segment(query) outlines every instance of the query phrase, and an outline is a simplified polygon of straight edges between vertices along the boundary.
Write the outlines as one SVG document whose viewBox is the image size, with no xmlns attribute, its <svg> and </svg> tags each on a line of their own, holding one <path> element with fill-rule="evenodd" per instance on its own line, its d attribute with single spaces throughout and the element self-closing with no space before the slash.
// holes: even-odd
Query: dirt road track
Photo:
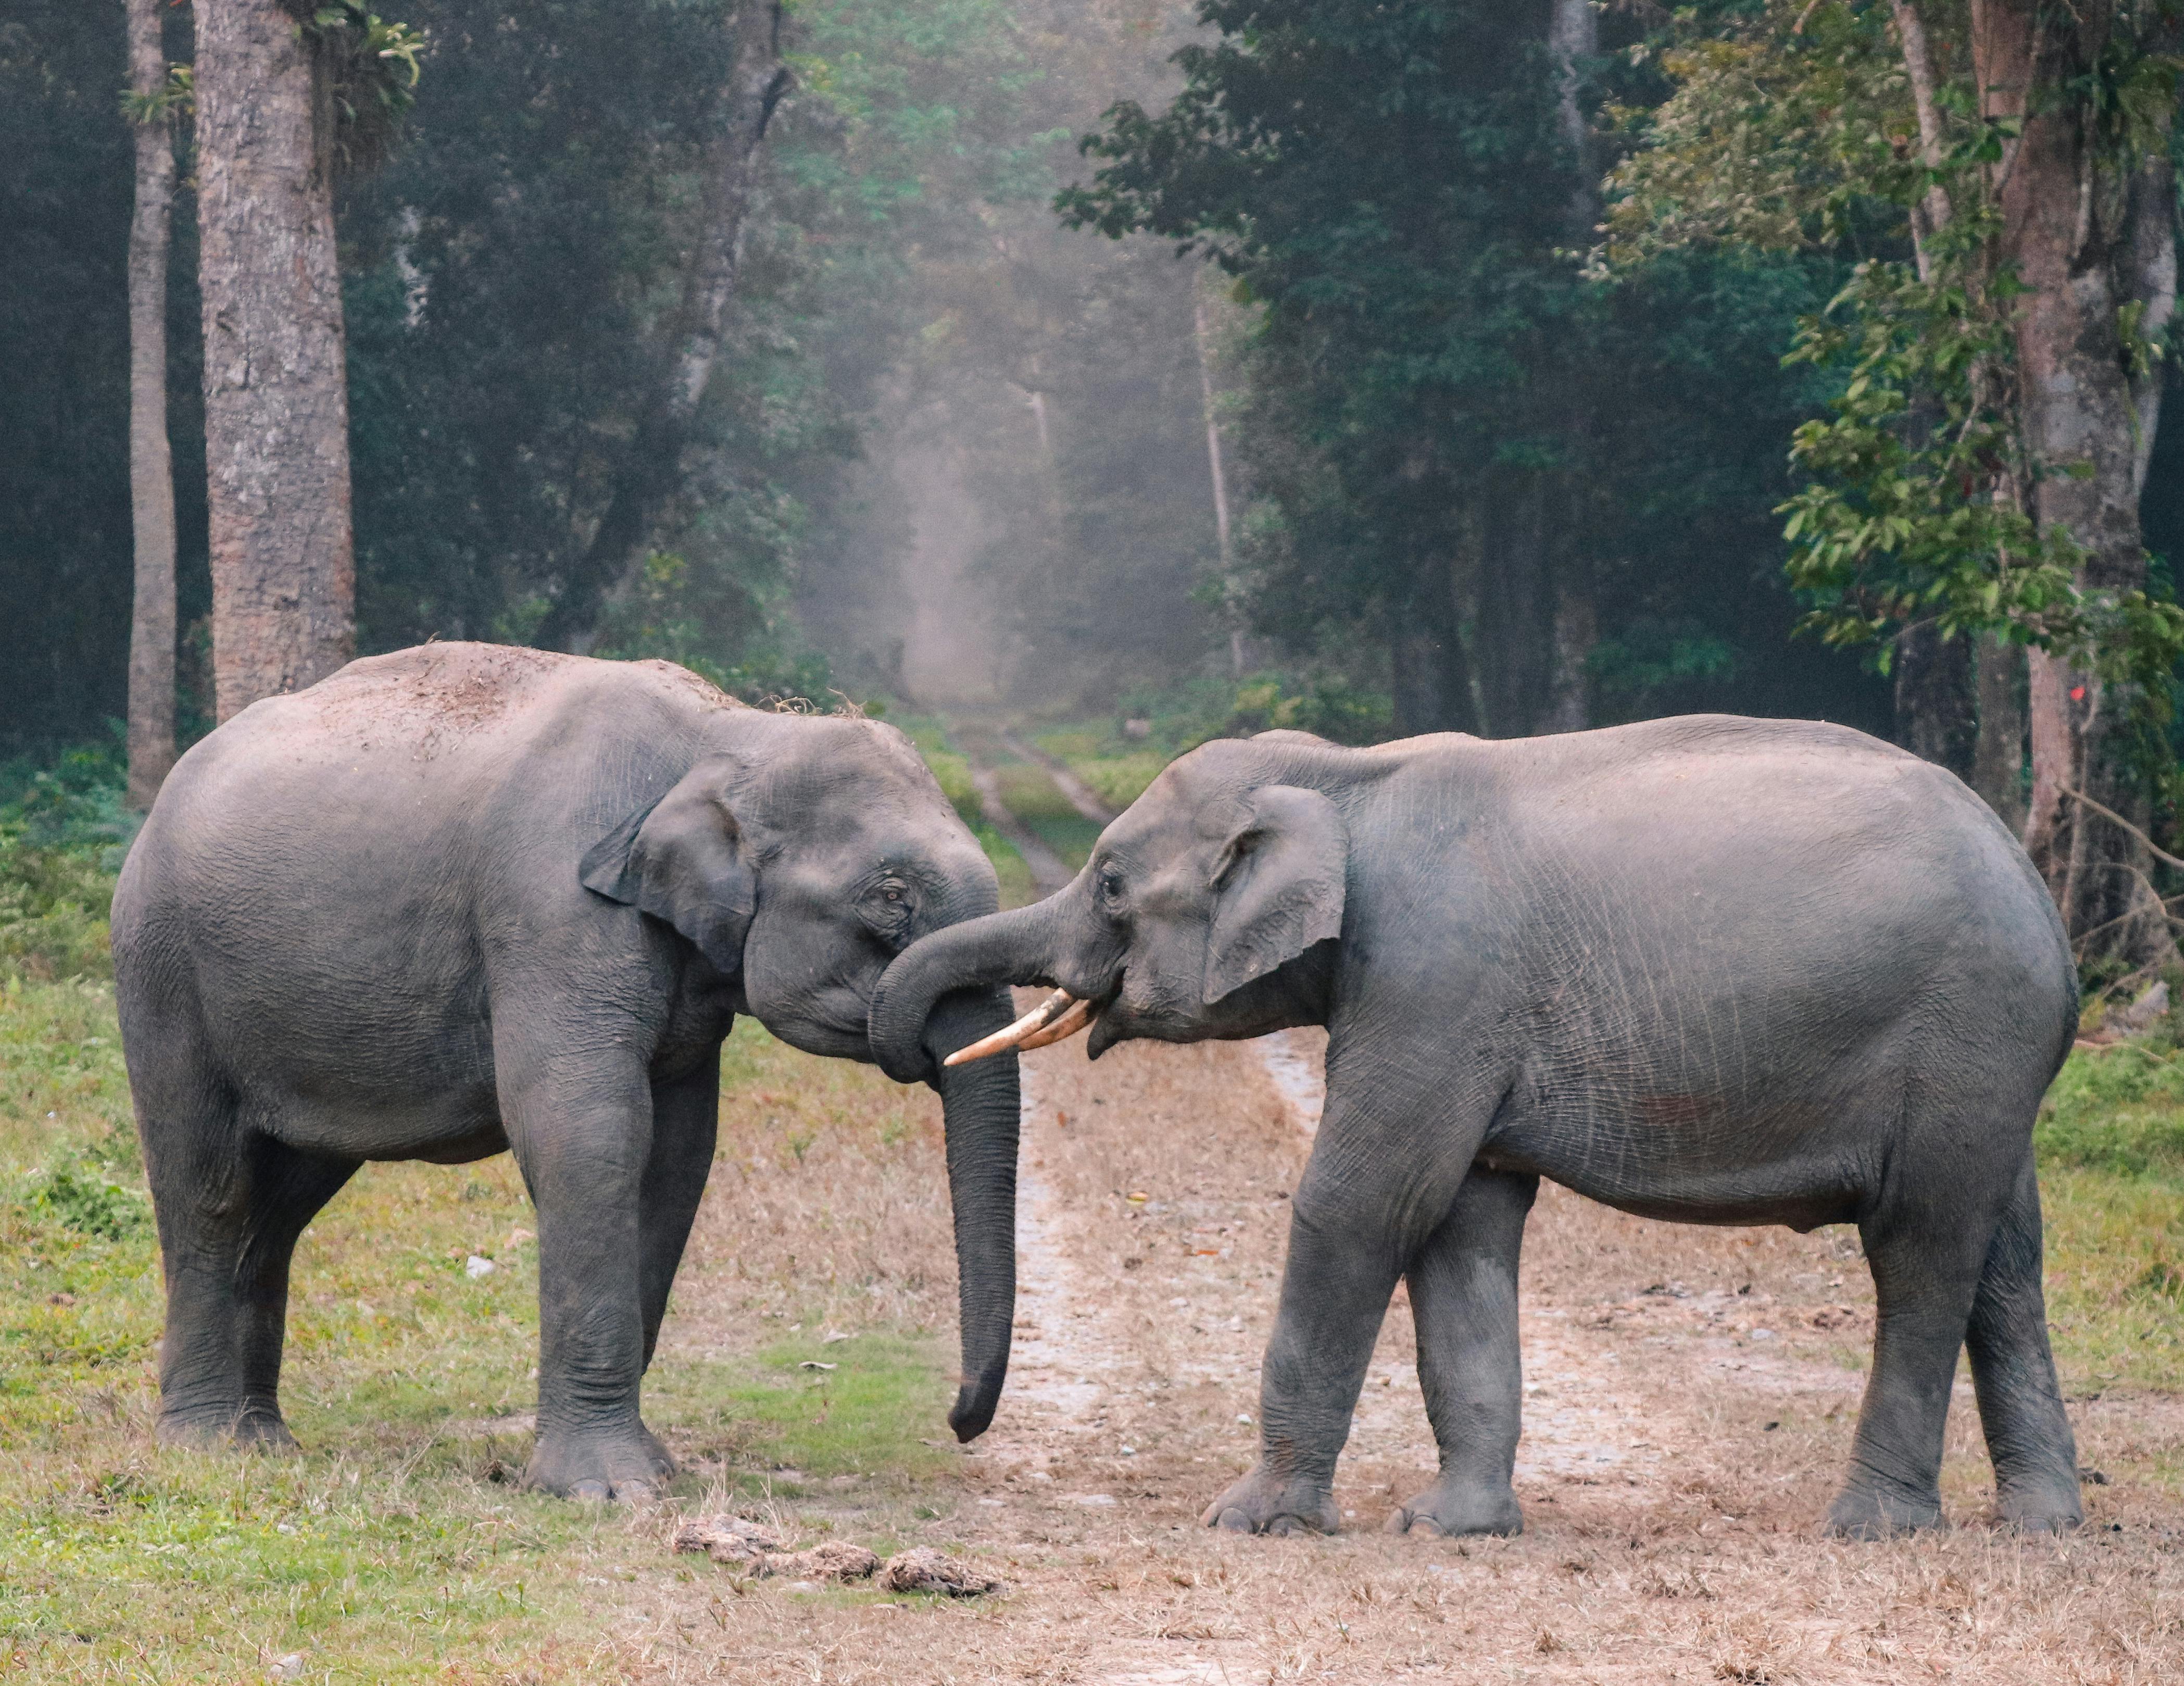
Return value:
<svg viewBox="0 0 2184 1686">
<path fill-rule="evenodd" d="M 1885 1546 L 1828 1544 L 1813 1537 L 1847 1447 L 1870 1328 L 1870 1282 L 1847 1236 L 1679 1228 L 1630 1220 L 1548 1188 L 1531 1224 L 1524 1276 L 1528 1424 L 1517 1479 L 1529 1529 L 1516 1541 L 1414 1542 L 1377 1532 L 1390 1505 L 1424 1482 L 1434 1461 L 1401 1293 L 1383 1331 L 1336 1488 L 1346 1532 L 1333 1539 L 1234 1538 L 1199 1528 L 1198 1511 L 1252 1455 L 1258 1359 L 1274 1307 L 1292 1187 L 1306 1152 L 1312 1050 L 1295 1032 L 1283 1046 L 1123 1047 L 1091 1065 L 1074 1042 L 1028 1058 L 1017 1357 L 996 1426 L 961 1459 L 961 1504 L 928 1526 L 1007 1577 L 1007 1596 L 972 1606 L 895 1610 L 764 1590 L 710 1603 L 708 1619 L 646 1646 L 653 1672 L 671 1678 L 1078 1681 L 1121 1686 L 1279 1680 L 2155 1682 L 2184 1674 L 2184 1544 L 2173 1507 L 2131 1477 L 2184 1456 L 2184 1413 L 2165 1399 L 2109 1398 L 2074 1405 L 2086 1460 L 2111 1479 L 2088 1489 L 2089 1528 L 2063 1544 L 2003 1536 L 1981 1522 L 1989 1479 L 1967 1387 L 1953 1417 L 1946 1486 L 1956 1530 Z"/>
</svg>

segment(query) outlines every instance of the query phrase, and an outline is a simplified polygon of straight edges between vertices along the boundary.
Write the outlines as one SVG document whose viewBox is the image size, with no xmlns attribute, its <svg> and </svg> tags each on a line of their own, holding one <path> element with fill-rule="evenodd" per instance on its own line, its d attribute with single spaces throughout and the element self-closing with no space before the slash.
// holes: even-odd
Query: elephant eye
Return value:
<svg viewBox="0 0 2184 1686">
<path fill-rule="evenodd" d="M 1112 866 L 1101 868 L 1097 879 L 1097 886 L 1101 900 L 1111 907 L 1119 904 L 1123 896 L 1123 881 L 1121 874 Z"/>
</svg>

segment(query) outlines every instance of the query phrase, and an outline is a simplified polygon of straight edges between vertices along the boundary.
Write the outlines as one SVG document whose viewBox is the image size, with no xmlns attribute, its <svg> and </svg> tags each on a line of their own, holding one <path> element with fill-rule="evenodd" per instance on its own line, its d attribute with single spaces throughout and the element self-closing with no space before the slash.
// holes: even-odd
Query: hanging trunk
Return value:
<svg viewBox="0 0 2184 1686">
<path fill-rule="evenodd" d="M 727 84 L 722 91 L 720 127 L 706 152 L 704 223 L 690 254 L 671 348 L 661 360 L 660 391 L 639 419 L 594 534 L 539 628 L 538 643 L 585 653 L 597 638 L 601 613 L 635 575 L 680 484 L 682 458 L 718 357 L 761 170 L 761 147 L 773 112 L 792 81 L 781 53 L 781 0 L 745 0 L 731 23 L 737 39 Z"/>
<path fill-rule="evenodd" d="M 2135 385 L 2118 322 L 2121 309 L 2138 303 L 2142 332 L 2158 336 L 2174 308 L 2173 186 L 2163 148 L 2120 180 L 2083 93 L 2117 24 L 2109 8 L 2086 8 L 2082 20 L 2033 0 L 1974 0 L 1974 64 L 1985 115 L 2022 122 L 2001 166 L 2002 254 L 2025 289 L 2014 320 L 2021 427 L 2036 474 L 2025 496 L 2042 528 L 2065 528 L 2085 551 L 2079 583 L 2092 594 L 2141 589 L 2147 577 L 2137 505 L 2151 397 Z M 2127 688 L 2032 651 L 2029 689 L 2034 783 L 2025 840 L 2084 958 L 2108 956 L 2137 965 L 2174 961 L 2177 954 L 2149 884 L 2150 861 L 2140 840 L 2075 800 L 2078 792 L 2143 827 L 2152 806 L 2144 780 L 2129 764 L 2127 737 L 2138 698 Z"/>
<path fill-rule="evenodd" d="M 945 1153 L 958 1270 L 960 1383 L 948 1421 L 961 1442 L 975 1438 L 991 1423 L 1006 1378 L 1013 1330 L 1016 1252 L 1015 1214 L 1021 1124 L 1020 1081 L 1017 1058 L 1011 1053 L 950 1070 L 940 1067 L 934 1081 L 944 1104 Z M 1013 1017 L 1005 990 L 965 991 L 942 1000 L 928 1018 L 925 1048 L 935 1062 L 1006 1025 Z"/>
<path fill-rule="evenodd" d="M 1964 637 L 1944 639 L 1930 622 L 1906 628 L 1896 639 L 1893 663 L 1896 742 L 1914 754 L 1968 779 L 1972 771 L 1977 728 L 1970 643 Z"/>
<path fill-rule="evenodd" d="M 2022 788 L 2026 725 L 2024 697 L 2027 675 L 2023 649 L 1989 635 L 1980 639 L 1976 653 L 1977 728 L 1970 784 L 2013 832 L 2021 833 L 2025 819 L 2025 801 Z"/>
<path fill-rule="evenodd" d="M 172 468 L 166 417 L 166 282 L 176 167 L 172 132 L 164 114 L 139 121 L 135 131 L 135 200 L 127 260 L 130 318 L 130 440 L 134 578 L 127 702 L 127 805 L 138 811 L 148 810 L 176 757 L 176 522 Z M 126 0 L 131 89 L 142 100 L 157 100 L 169 79 L 160 26 L 164 0 Z"/>
<path fill-rule="evenodd" d="M 277 0 L 224 0 L 198 8 L 195 75 L 205 408 L 216 714 L 223 721 L 259 698 L 309 686 L 346 662 L 353 653 L 354 578 L 343 315 L 327 162 L 317 138 L 324 120 L 310 50 L 294 16 Z"/>
</svg>

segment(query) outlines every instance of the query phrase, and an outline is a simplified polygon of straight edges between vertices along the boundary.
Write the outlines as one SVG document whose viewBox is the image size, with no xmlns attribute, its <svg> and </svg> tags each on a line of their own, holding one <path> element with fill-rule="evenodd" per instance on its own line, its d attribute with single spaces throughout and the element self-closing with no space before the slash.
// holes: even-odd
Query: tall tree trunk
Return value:
<svg viewBox="0 0 2184 1686">
<path fill-rule="evenodd" d="M 2110 4 L 2056 8 L 2034 0 L 1973 0 L 1974 67 L 1985 114 L 2022 122 L 1999 167 L 2002 255 L 2026 290 L 2014 319 L 2020 421 L 2035 474 L 2025 494 L 2042 528 L 2064 528 L 2085 551 L 2079 583 L 2090 593 L 2114 593 L 2143 587 L 2147 567 L 2137 513 L 2146 396 L 2135 389 L 2118 317 L 2124 305 L 2140 303 L 2142 332 L 2159 333 L 2174 306 L 2173 192 L 2164 148 L 2127 172 L 2103 152 L 2086 89 L 2119 21 Z M 2177 953 L 2148 882 L 2149 858 L 2140 840 L 2075 800 L 2076 791 L 2143 826 L 2151 807 L 2144 780 L 2129 764 L 2127 740 L 2136 695 L 2037 650 L 2029 661 L 2033 790 L 2025 840 L 2084 957 L 2109 955 L 2137 964 L 2174 960 Z"/>
<path fill-rule="evenodd" d="M 2026 723 L 2023 695 L 2026 671 L 2024 650 L 2019 646 L 1989 635 L 1980 638 L 1976 651 L 1977 729 L 1970 784 L 2012 831 L 2021 833 L 2025 821 L 2025 800 L 2022 789 Z"/>
<path fill-rule="evenodd" d="M 1231 522 L 1223 447 L 1216 406 L 1211 332 L 1205 300 L 1202 296 L 1194 299 L 1194 332 L 1201 380 L 1201 396 L 1212 506 L 1216 528 L 1217 560 L 1225 594 L 1233 590 Z M 1240 605 L 1229 605 L 1229 649 L 1233 677 L 1241 678 L 1246 668 L 1246 635 L 1240 619 Z"/>
<path fill-rule="evenodd" d="M 1968 779 L 1972 772 L 1976 735 L 1976 705 L 1970 642 L 1965 638 L 1943 639 L 1930 623 L 1908 628 L 1897 638 L 1893 661 L 1896 741 L 1915 754 Z"/>
<path fill-rule="evenodd" d="M 127 703 L 127 804 L 140 812 L 149 808 L 176 758 L 176 512 L 166 409 L 166 283 L 176 168 L 172 129 L 163 114 L 137 122 L 135 137 L 135 199 L 127 261 L 130 318 L 130 437 L 134 578 Z M 148 102 L 159 98 L 169 78 L 161 28 L 163 0 L 126 0 L 131 93 Z"/>
<path fill-rule="evenodd" d="M 543 646 L 587 651 L 597 638 L 600 617 L 610 601 L 633 578 L 680 483 L 682 458 L 718 357 L 761 170 L 761 148 L 772 114 L 793 80 L 781 54 L 782 0 L 744 0 L 730 25 L 737 34 L 729 79 L 721 95 L 721 122 L 706 154 L 704 221 L 689 257 L 671 349 L 662 361 L 661 391 L 641 417 L 594 534 L 540 628 L 538 640 Z"/>
<path fill-rule="evenodd" d="M 198 8 L 195 84 L 215 705 L 223 722 L 259 698 L 308 687 L 342 666 L 354 654 L 354 583 L 343 321 L 319 78 L 309 40 L 281 0 L 218 0 Z"/>
<path fill-rule="evenodd" d="M 1590 723 L 1590 657 L 1599 639 L 1591 534 L 1586 522 L 1568 520 L 1560 523 L 1552 560 L 1552 603 L 1546 693 L 1531 729 L 1549 733 L 1581 730 Z M 1598 54 L 1598 12 L 1591 0 L 1552 0 L 1549 45 L 1557 75 L 1558 126 L 1576 164 L 1576 179 L 1568 214 L 1572 248 L 1581 252 L 1592 245 L 1602 215 L 1598 164 L 1591 131 L 1579 98 L 1583 62 Z M 1565 421 L 1573 449 L 1587 440 L 1592 431 L 1592 416 L 1580 406 Z M 1573 505 L 1577 501 L 1575 486 L 1566 486 Z M 1560 477 L 1568 482 L 1576 477 L 1567 468 Z"/>
<path fill-rule="evenodd" d="M 1496 738 L 1520 737 L 1544 729 L 1555 687 L 1557 603 L 1546 539 L 1545 500 L 1550 476 L 1537 471 L 1498 468 L 1479 477 L 1483 511 L 1478 578 L 1477 656 L 1484 706 L 1483 732 Z"/>
</svg>

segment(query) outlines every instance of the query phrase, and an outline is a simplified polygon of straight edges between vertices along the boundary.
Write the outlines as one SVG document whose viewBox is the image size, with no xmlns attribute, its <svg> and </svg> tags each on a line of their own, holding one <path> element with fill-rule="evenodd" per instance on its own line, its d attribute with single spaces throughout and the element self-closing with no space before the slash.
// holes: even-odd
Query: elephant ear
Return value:
<svg viewBox="0 0 2184 1686">
<path fill-rule="evenodd" d="M 1348 836 L 1340 811 L 1318 790 L 1273 785 L 1255 790 L 1245 800 L 1245 812 L 1231 830 L 1217 858 L 1211 883 L 1216 899 L 1205 964 L 1203 993 L 1208 1005 L 1279 967 L 1319 941 L 1340 935 L 1345 906 Z"/>
<path fill-rule="evenodd" d="M 635 813 L 586 853 L 580 868 L 580 882 L 593 892 L 660 919 L 692 941 L 717 969 L 732 977 L 741 970 L 743 946 L 755 909 L 755 885 L 748 844 L 727 801 L 728 762 L 711 759 L 694 768 L 655 806 Z"/>
</svg>

